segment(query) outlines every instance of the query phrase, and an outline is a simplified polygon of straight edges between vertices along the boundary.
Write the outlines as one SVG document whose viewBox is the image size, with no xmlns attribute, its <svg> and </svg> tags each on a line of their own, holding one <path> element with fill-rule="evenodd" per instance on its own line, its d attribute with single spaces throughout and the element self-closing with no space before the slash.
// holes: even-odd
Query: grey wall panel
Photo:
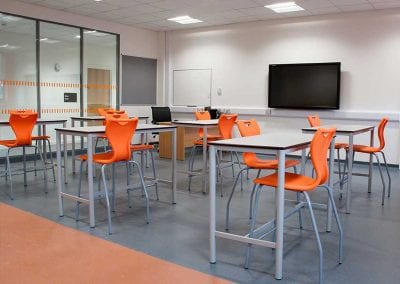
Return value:
<svg viewBox="0 0 400 284">
<path fill-rule="evenodd" d="M 157 60 L 153 59 L 130 56 L 122 55 L 122 80 L 121 105 L 156 105 L 157 81 Z"/>
</svg>

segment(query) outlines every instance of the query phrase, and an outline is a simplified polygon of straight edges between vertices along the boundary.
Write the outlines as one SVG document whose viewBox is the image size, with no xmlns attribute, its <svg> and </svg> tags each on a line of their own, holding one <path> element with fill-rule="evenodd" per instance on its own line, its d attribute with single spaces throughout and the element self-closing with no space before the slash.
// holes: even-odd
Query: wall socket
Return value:
<svg viewBox="0 0 400 284">
<path fill-rule="evenodd" d="M 217 88 L 217 94 L 218 96 L 222 96 L 222 89 L 221 88 Z"/>
</svg>

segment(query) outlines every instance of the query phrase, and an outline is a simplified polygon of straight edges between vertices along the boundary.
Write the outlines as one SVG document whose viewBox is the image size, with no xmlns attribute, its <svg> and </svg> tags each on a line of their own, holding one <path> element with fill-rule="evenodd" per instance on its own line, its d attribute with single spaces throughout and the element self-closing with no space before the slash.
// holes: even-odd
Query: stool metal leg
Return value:
<svg viewBox="0 0 400 284">
<path fill-rule="evenodd" d="M 307 193 L 308 192 L 303 192 L 304 195 L 309 209 L 310 217 L 311 215 L 312 224 L 315 234 L 317 242 L 319 253 L 319 283 L 323 283 L 323 251 L 321 241 L 319 235 L 318 229 L 315 218 L 310 199 Z"/>
</svg>

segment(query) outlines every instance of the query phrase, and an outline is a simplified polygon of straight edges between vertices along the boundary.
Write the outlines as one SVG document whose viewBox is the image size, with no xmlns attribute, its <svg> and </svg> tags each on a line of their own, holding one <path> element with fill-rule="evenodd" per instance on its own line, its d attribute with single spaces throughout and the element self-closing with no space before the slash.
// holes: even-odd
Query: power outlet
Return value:
<svg viewBox="0 0 400 284">
<path fill-rule="evenodd" d="M 221 88 L 217 88 L 217 94 L 218 96 L 222 96 L 222 89 Z"/>
</svg>

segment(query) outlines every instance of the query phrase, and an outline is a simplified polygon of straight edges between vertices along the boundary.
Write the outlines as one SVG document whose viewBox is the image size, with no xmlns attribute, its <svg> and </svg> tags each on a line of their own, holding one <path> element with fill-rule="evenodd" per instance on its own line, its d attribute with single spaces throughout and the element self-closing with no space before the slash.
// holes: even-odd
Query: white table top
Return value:
<svg viewBox="0 0 400 284">
<path fill-rule="evenodd" d="M 100 133 L 104 133 L 105 131 L 105 126 L 87 126 L 83 127 L 77 127 L 57 128 L 54 130 L 59 131 L 63 131 L 70 132 L 87 134 Z M 155 131 L 165 129 L 172 129 L 176 128 L 176 126 L 168 125 L 164 125 L 144 124 L 138 124 L 136 130 L 137 131 L 144 131 L 148 130 Z"/>
<path fill-rule="evenodd" d="M 314 132 L 319 128 L 336 128 L 336 133 L 340 134 L 341 133 L 345 134 L 348 133 L 356 134 L 372 130 L 375 126 L 357 125 L 356 125 L 336 124 L 338 125 L 322 125 L 318 127 L 310 127 L 302 128 L 302 131 L 309 132 Z"/>
<path fill-rule="evenodd" d="M 63 123 L 67 121 L 67 119 L 61 119 L 43 118 L 38 118 L 36 122 L 36 124 L 50 124 L 55 123 L 53 124 Z M 0 125 L 9 125 L 9 120 L 0 120 Z"/>
<path fill-rule="evenodd" d="M 213 126 L 218 125 L 218 119 L 213 119 L 209 120 L 178 120 L 172 121 L 172 124 L 177 125 L 182 125 L 189 126 L 191 125 L 196 126 L 204 126 L 211 125 Z"/>
<path fill-rule="evenodd" d="M 91 121 L 101 121 L 105 120 L 105 117 L 103 116 L 72 116 L 71 119 L 74 120 Z M 130 116 L 133 117 L 138 117 L 138 119 L 147 119 L 150 117 L 146 116 Z"/>
<path fill-rule="evenodd" d="M 302 146 L 308 145 L 312 139 L 312 135 L 304 134 L 300 132 L 288 132 L 286 133 L 273 133 L 254 136 L 244 137 L 222 140 L 213 141 L 209 141 L 208 144 L 212 145 L 221 146 L 227 146 L 242 147 L 258 149 L 270 149 L 283 150 L 292 148 Z"/>
</svg>

